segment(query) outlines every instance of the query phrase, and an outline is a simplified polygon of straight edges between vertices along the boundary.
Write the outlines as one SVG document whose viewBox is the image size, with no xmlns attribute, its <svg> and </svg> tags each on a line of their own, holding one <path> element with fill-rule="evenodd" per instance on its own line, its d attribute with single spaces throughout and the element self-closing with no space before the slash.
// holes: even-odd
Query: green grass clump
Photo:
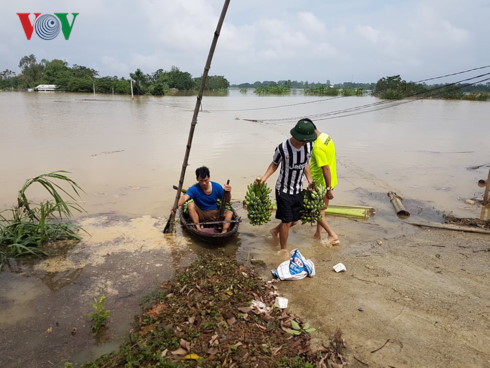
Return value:
<svg viewBox="0 0 490 368">
<path fill-rule="evenodd" d="M 72 210 L 83 212 L 82 208 L 78 203 L 67 201 L 60 195 L 63 194 L 74 201 L 81 190 L 77 183 L 65 175 L 67 171 L 56 171 L 28 179 L 18 193 L 17 205 L 10 210 L 10 215 L 6 214 L 9 210 L 0 211 L 0 266 L 7 262 L 8 258 L 30 255 L 42 256 L 47 254 L 39 248 L 49 242 L 59 240 L 81 240 L 77 233 L 82 228 L 63 219 L 72 217 Z M 51 199 L 38 203 L 34 203 L 27 198 L 26 191 L 34 184 L 39 184 L 50 194 Z M 73 195 L 61 186 L 60 182 L 68 185 L 74 193 Z"/>
</svg>

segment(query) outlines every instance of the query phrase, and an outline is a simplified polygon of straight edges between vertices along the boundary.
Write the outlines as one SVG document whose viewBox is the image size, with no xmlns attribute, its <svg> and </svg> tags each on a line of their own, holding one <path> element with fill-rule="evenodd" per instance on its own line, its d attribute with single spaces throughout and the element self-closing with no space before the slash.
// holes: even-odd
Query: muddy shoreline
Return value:
<svg viewBox="0 0 490 368">
<path fill-rule="evenodd" d="M 303 318 L 320 331 L 313 335 L 312 344 L 320 347 L 340 328 L 348 347 L 347 356 L 352 367 L 408 367 L 419 366 L 444 367 L 485 367 L 490 361 L 490 347 L 489 323 L 488 301 L 490 297 L 488 286 L 490 254 L 487 235 L 412 226 L 397 217 L 381 196 L 372 195 L 377 211 L 375 217 L 363 220 L 331 216 L 330 221 L 341 238 L 341 246 L 327 247 L 312 239 L 313 229 L 308 225 L 297 225 L 291 232 L 289 243 L 315 262 L 317 276 L 298 281 L 282 282 L 278 285 L 280 294 L 289 299 L 289 310 Z M 81 220 L 92 234 L 91 238 L 51 257 L 34 263 L 20 262 L 2 273 L 4 293 L 0 299 L 2 310 L 0 345 L 5 367 L 63 367 L 65 361 L 77 366 L 115 349 L 129 331 L 134 316 L 140 312 L 140 302 L 161 283 L 173 277 L 175 270 L 185 266 L 201 254 L 214 251 L 202 245 L 191 241 L 178 229 L 175 235 L 160 236 L 165 220 L 148 217 L 130 219 L 105 215 Z M 237 242 L 224 248 L 225 252 L 241 261 L 259 259 L 265 265 L 258 270 L 265 281 L 271 278 L 270 270 L 278 266 L 277 243 L 266 234 L 270 224 L 255 228 L 245 221 L 241 225 Z M 112 311 L 109 328 L 103 339 L 98 341 L 92 334 L 86 314 L 91 312 L 92 299 L 101 295 L 107 295 L 107 309 Z M 347 272 L 335 273 L 331 267 L 340 262 L 346 264 Z M 246 213 L 238 207 L 239 214 L 245 219 Z M 411 211 L 413 203 L 406 201 Z"/>
<path fill-rule="evenodd" d="M 490 251 L 488 235 L 425 228 L 407 229 L 405 234 L 379 231 L 376 225 L 352 223 L 348 225 L 335 221 L 342 237 L 357 238 L 347 246 L 325 249 L 320 246 L 313 247 L 308 254 L 315 260 L 318 272 L 316 279 L 281 284 L 280 291 L 290 299 L 292 312 L 298 313 L 325 332 L 325 336 L 317 336 L 313 339 L 318 345 L 337 328 L 341 328 L 349 348 L 349 360 L 353 367 L 486 367 L 490 361 L 489 307 L 490 293 L 488 286 Z M 347 272 L 335 273 L 331 267 L 340 261 L 346 265 Z M 309 307 L 304 302 L 307 298 Z"/>
</svg>

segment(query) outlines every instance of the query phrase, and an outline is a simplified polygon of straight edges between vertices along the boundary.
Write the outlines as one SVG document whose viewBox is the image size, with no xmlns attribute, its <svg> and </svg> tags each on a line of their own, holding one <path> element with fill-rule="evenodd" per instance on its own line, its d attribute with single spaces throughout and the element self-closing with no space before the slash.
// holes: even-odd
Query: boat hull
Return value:
<svg viewBox="0 0 490 368">
<path fill-rule="evenodd" d="M 236 211 L 232 208 L 233 215 L 229 229 L 226 233 L 221 233 L 222 223 L 224 222 L 212 221 L 208 224 L 202 222 L 201 226 L 203 231 L 197 230 L 187 214 L 185 214 L 181 206 L 179 213 L 180 221 L 184 231 L 192 237 L 205 243 L 218 246 L 225 244 L 235 237 L 238 231 L 239 225 L 241 218 L 237 215 Z"/>
</svg>

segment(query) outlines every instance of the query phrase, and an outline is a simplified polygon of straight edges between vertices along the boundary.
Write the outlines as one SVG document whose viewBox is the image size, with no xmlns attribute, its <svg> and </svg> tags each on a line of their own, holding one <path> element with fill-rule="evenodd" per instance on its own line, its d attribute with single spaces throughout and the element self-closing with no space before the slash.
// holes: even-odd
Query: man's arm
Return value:
<svg viewBox="0 0 490 368">
<path fill-rule="evenodd" d="M 226 184 L 224 186 L 223 184 L 224 194 L 224 198 L 225 202 L 230 202 L 231 200 L 231 191 L 232 187 L 230 185 Z"/>
<path fill-rule="evenodd" d="M 310 167 L 310 162 L 308 162 L 305 168 L 304 174 L 305 174 L 307 180 L 309 185 L 313 182 L 313 178 L 312 177 Z"/>
<path fill-rule="evenodd" d="M 190 199 L 190 196 L 187 194 L 185 194 L 180 197 L 178 202 L 178 206 L 182 206 L 186 201 Z"/>
<path fill-rule="evenodd" d="M 331 172 L 328 164 L 324 166 L 322 166 L 322 170 L 326 185 L 327 188 L 331 188 Z M 328 199 L 332 199 L 334 198 L 332 190 L 331 189 L 327 191 L 327 197 Z"/>
<path fill-rule="evenodd" d="M 278 166 L 278 165 L 273 162 L 271 162 L 271 163 L 268 167 L 265 174 L 261 177 L 261 183 L 265 183 L 268 178 L 277 170 Z"/>
</svg>

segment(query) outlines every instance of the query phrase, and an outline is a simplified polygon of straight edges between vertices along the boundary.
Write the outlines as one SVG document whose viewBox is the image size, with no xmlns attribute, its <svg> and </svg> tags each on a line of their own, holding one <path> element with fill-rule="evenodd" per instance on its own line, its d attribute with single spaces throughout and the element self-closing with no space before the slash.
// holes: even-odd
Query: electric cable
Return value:
<svg viewBox="0 0 490 368">
<path fill-rule="evenodd" d="M 432 89 L 415 93 L 405 97 L 411 100 L 396 101 L 390 100 L 384 100 L 373 103 L 351 107 L 346 109 L 332 111 L 324 113 L 301 116 L 281 118 L 271 119 L 243 119 L 246 120 L 256 122 L 267 122 L 294 121 L 306 117 L 317 120 L 324 120 L 343 117 L 352 116 L 398 106 L 404 104 L 414 102 L 428 97 L 435 92 L 453 86 L 479 78 L 485 77 L 490 75 L 490 72 L 467 78 L 456 82 L 455 82 L 439 86 Z M 459 86 L 459 89 L 484 82 L 490 80 L 490 78 L 485 78 Z M 482 69 L 486 67 L 476 68 L 478 69 Z M 462 75 L 462 72 L 457 73 Z"/>
<path fill-rule="evenodd" d="M 337 96 L 328 98 L 309 101 L 291 104 L 280 105 L 256 108 L 240 109 L 226 109 L 208 110 L 211 112 L 236 112 L 253 111 L 264 110 L 288 107 L 309 104 L 323 102 L 337 99 L 347 97 L 345 96 Z M 419 83 L 443 78 L 451 76 L 458 75 L 481 69 L 490 68 L 490 65 L 487 65 L 448 74 L 435 77 L 425 79 L 412 83 Z M 441 87 L 437 87 L 428 91 L 419 92 L 424 94 L 436 91 L 441 88 L 446 88 L 449 86 L 480 77 L 478 76 L 462 80 L 454 83 L 446 84 Z M 281 119 L 266 119 L 268 121 L 292 120 L 292 118 L 283 118 Z M 378 103 L 380 104 L 393 103 L 393 101 L 382 101 Z M 362 105 L 360 106 L 353 109 L 363 108 L 366 106 Z M 410 98 L 419 94 L 417 93 L 406 98 Z M 253 121 L 255 119 L 244 119 Z M 487 75 L 490 73 L 486 73 L 482 75 Z M 472 84 L 482 83 L 481 82 L 474 83 Z M 325 114 L 319 114 L 323 116 Z M 460 88 L 467 87 L 464 86 Z M 369 104 L 368 107 L 372 104 Z"/>
</svg>

